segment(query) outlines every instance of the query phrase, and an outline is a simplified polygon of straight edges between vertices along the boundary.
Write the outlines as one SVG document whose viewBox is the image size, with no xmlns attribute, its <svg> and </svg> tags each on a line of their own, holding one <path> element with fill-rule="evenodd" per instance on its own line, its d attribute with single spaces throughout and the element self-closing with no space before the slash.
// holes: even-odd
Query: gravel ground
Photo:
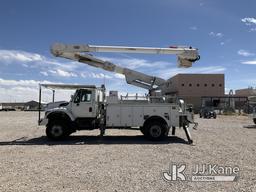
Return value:
<svg viewBox="0 0 256 192">
<path fill-rule="evenodd" d="M 248 117 L 240 116 L 235 117 L 219 116 L 216 120 L 195 118 L 199 123 L 198 130 L 193 130 L 192 134 L 194 141 L 194 145 L 187 145 L 184 131 L 177 129 L 177 137 L 169 137 L 165 142 L 153 143 L 145 140 L 139 131 L 127 130 L 107 130 L 105 137 L 101 141 L 97 136 L 100 131 L 82 131 L 74 134 L 65 142 L 49 142 L 45 136 L 44 127 L 37 127 L 37 113 L 31 112 L 0 112 L 0 191 L 123 191 L 218 191 L 256 191 L 256 129 L 247 129 L 242 126 L 252 124 Z M 198 163 L 215 164 L 226 166 L 240 166 L 240 176 L 236 182 L 204 182 L 176 181 L 168 182 L 164 181 L 161 175 L 164 170 L 168 170 L 170 162 L 185 163 L 191 167 Z"/>
</svg>

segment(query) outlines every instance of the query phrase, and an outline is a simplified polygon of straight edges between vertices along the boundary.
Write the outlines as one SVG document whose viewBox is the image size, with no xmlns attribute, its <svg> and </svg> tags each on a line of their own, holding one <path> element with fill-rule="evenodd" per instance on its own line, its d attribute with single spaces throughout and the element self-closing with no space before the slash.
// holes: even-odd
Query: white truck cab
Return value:
<svg viewBox="0 0 256 192">
<path fill-rule="evenodd" d="M 78 90 L 77 90 L 71 103 L 70 102 L 72 114 L 76 118 L 80 118 L 87 117 L 91 118 L 96 117 L 97 113 L 97 106 L 95 89 L 87 90 L 89 89 L 80 89 Z"/>
</svg>

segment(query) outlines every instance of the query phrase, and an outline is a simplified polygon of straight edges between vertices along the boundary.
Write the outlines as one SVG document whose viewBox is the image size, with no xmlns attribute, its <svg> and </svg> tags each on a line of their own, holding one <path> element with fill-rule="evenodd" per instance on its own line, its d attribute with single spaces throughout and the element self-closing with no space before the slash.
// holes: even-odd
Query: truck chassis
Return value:
<svg viewBox="0 0 256 192">
<path fill-rule="evenodd" d="M 106 129 L 139 129 L 146 138 L 153 141 L 158 141 L 167 137 L 171 128 L 172 130 L 172 135 L 175 135 L 176 127 L 182 127 L 190 144 L 193 142 L 189 130 L 189 125 L 193 120 L 190 112 L 186 110 L 184 114 L 181 109 L 181 105 L 170 103 L 166 103 L 163 98 L 149 97 L 130 99 L 119 99 L 116 91 L 110 92 L 109 96 L 105 97 L 105 90 L 104 86 L 98 88 L 93 86 L 83 85 L 76 86 L 59 84 L 40 84 L 39 99 L 41 102 L 41 93 L 42 87 L 53 89 L 59 89 L 63 88 L 76 89 L 76 92 L 69 103 L 60 103 L 58 107 L 46 110 L 44 118 L 41 118 L 41 111 L 39 111 L 39 125 L 46 125 L 46 135 L 53 140 L 60 140 L 79 130 L 89 130 L 100 129 L 100 136 L 104 135 Z M 91 99 L 86 101 L 81 100 L 81 91 L 91 94 Z M 77 108 L 83 108 L 84 114 L 77 113 Z M 155 102 L 157 98 L 159 102 Z"/>
</svg>

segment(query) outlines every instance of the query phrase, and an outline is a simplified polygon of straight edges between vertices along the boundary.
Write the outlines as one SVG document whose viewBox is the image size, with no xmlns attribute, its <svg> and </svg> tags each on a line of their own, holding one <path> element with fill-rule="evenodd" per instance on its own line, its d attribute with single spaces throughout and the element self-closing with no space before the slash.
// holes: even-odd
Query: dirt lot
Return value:
<svg viewBox="0 0 256 192">
<path fill-rule="evenodd" d="M 108 130 L 104 139 L 100 141 L 97 135 L 99 131 L 82 131 L 77 133 L 65 142 L 49 142 L 45 136 L 44 127 L 37 127 L 37 113 L 31 112 L 0 112 L 0 191 L 247 191 L 256 191 L 256 129 L 248 129 L 242 127 L 253 123 L 246 117 L 235 117 L 219 116 L 217 120 L 209 119 L 196 119 L 199 123 L 198 130 L 192 130 L 194 145 L 188 145 L 183 130 L 177 130 L 177 137 L 169 137 L 165 142 L 155 143 L 149 142 L 144 139 L 139 131 L 127 130 Z M 163 181 L 162 172 L 169 169 L 170 162 L 185 163 L 191 167 L 197 164 L 217 164 L 221 166 L 240 166 L 240 176 L 237 182 L 217 182 Z M 192 170 L 187 170 L 189 175 Z"/>
</svg>

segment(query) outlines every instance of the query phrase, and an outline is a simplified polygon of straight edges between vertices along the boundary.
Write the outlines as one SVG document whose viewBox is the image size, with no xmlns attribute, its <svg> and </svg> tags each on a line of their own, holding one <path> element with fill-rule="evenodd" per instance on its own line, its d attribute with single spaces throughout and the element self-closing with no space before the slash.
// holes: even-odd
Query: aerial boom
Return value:
<svg viewBox="0 0 256 192">
<path fill-rule="evenodd" d="M 178 59 L 178 66 L 187 68 L 192 66 L 192 63 L 200 59 L 200 57 L 196 48 L 188 47 L 173 47 L 167 48 L 145 47 L 140 47 L 118 46 L 107 46 L 87 45 L 89 44 L 83 45 L 69 45 L 57 43 L 52 46 L 51 50 L 52 54 L 56 56 L 60 56 L 63 52 L 74 52 L 72 53 L 79 52 L 105 52 L 132 53 L 153 54 L 173 54 L 177 55 Z"/>
<path fill-rule="evenodd" d="M 154 89 L 162 85 L 166 82 L 164 79 L 157 77 L 152 76 L 136 71 L 116 65 L 110 62 L 99 59 L 87 54 L 73 53 L 68 52 L 64 52 L 58 56 L 76 61 L 87 64 L 91 66 L 103 69 L 107 71 L 112 72 L 118 73 L 124 75 L 128 84 L 130 84 L 143 88 L 150 90 Z"/>
<path fill-rule="evenodd" d="M 121 74 L 125 76 L 127 83 L 143 88 L 147 89 L 150 91 L 159 89 L 165 84 L 166 80 L 158 77 L 152 76 L 133 70 L 116 65 L 113 63 L 96 58 L 88 54 L 90 52 L 114 52 L 133 53 L 156 54 L 176 54 L 178 58 L 178 65 L 181 67 L 188 67 L 192 66 L 192 63 L 200 59 L 197 49 L 190 47 L 155 48 L 153 47 L 135 47 L 113 46 L 107 46 L 85 45 L 67 45 L 58 43 L 53 45 L 51 49 L 52 54 L 58 57 L 62 57 L 80 62 L 85 63 L 91 66 L 100 68 L 104 70 Z M 83 54 L 80 52 L 86 52 Z"/>
<path fill-rule="evenodd" d="M 53 51 L 54 51 L 58 50 L 59 52 L 63 51 L 74 52 L 114 52 L 131 53 L 135 53 L 154 54 L 181 54 L 185 52 L 186 51 L 192 51 L 196 53 L 197 49 L 190 47 L 174 47 L 166 48 L 146 47 L 139 47 L 119 46 L 108 46 L 88 45 L 67 45 L 58 43 L 53 45 L 52 50 Z"/>
</svg>

